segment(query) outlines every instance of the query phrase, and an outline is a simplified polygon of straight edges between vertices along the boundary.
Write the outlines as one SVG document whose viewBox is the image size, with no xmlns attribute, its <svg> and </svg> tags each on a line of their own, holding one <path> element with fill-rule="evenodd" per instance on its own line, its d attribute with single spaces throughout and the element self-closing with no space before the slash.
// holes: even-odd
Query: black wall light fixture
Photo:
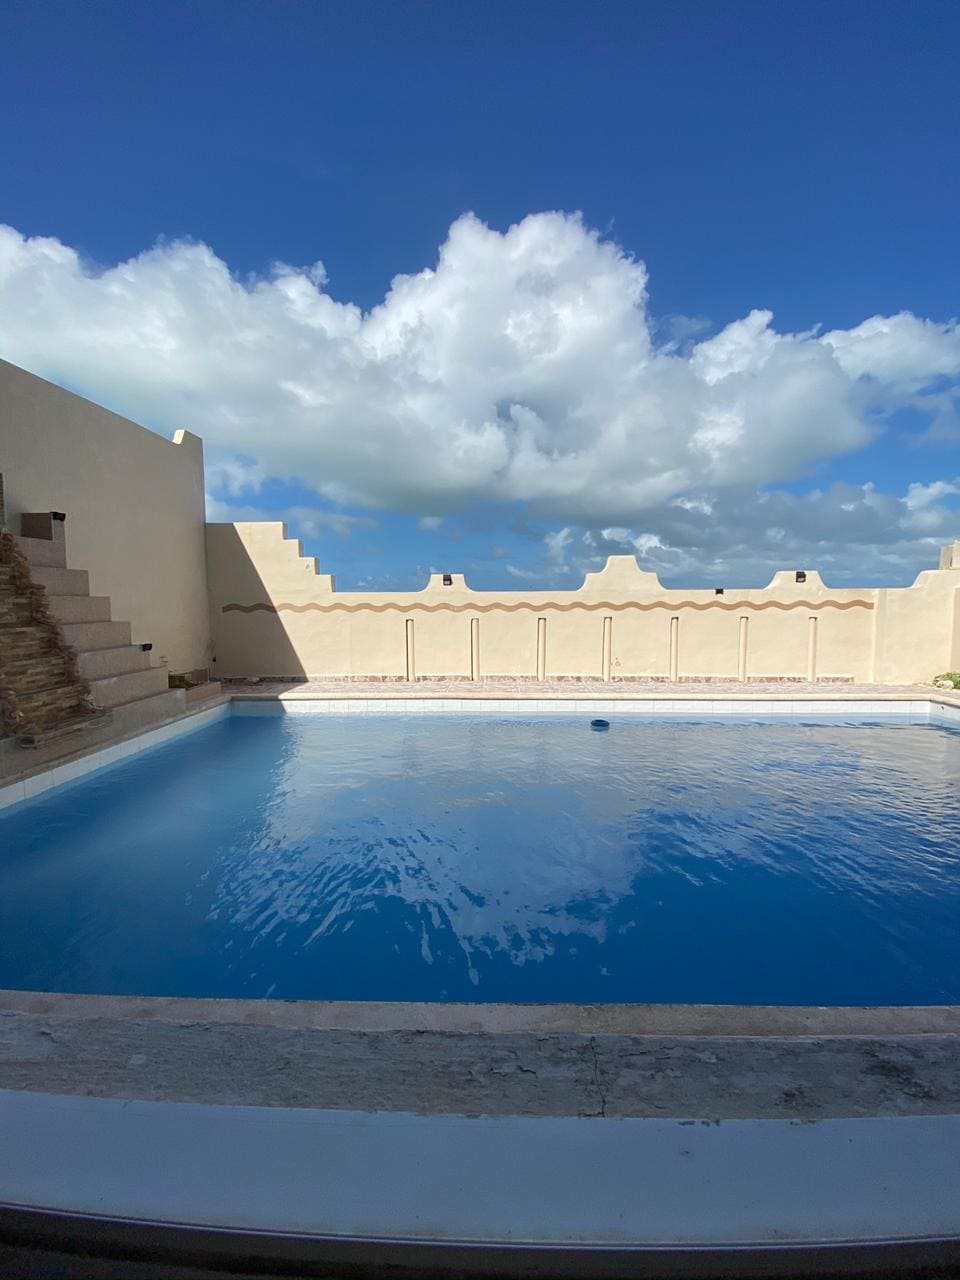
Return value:
<svg viewBox="0 0 960 1280">
<path fill-rule="evenodd" d="M 795 573 L 795 579 L 796 583 L 805 583 L 807 578 L 806 571 L 802 570 L 797 570 Z"/>
</svg>

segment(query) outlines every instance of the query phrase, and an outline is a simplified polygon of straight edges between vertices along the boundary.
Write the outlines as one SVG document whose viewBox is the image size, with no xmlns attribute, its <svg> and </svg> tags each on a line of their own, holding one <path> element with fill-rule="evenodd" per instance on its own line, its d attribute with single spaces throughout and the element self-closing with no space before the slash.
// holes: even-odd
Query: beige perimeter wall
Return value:
<svg viewBox="0 0 960 1280">
<path fill-rule="evenodd" d="M 134 643 L 153 642 L 155 653 L 174 673 L 206 666 L 209 660 L 209 631 L 204 542 L 204 489 L 202 441 L 190 432 L 178 432 L 173 442 L 6 362 L 0 361 L 0 473 L 3 477 L 7 525 L 19 534 L 21 512 L 65 511 L 68 567 L 89 570 L 91 594 L 111 597 L 113 618 L 131 622 Z"/>
<path fill-rule="evenodd" d="M 420 593 L 336 593 L 333 577 L 323 575 L 278 522 L 207 525 L 208 572 L 215 671 L 220 676 L 338 676 L 381 679 L 510 675 L 532 679 L 582 678 L 743 679 L 777 678 L 872 681 L 890 684 L 924 682 L 960 663 L 960 558 L 944 557 L 946 568 L 923 572 L 911 588 L 831 590 L 813 570 L 799 583 L 795 571 L 778 572 L 767 589 L 666 591 L 653 573 L 642 572 L 633 557 L 611 557 L 603 571 L 589 575 L 577 592 L 474 592 L 460 575 L 434 575 Z"/>
</svg>

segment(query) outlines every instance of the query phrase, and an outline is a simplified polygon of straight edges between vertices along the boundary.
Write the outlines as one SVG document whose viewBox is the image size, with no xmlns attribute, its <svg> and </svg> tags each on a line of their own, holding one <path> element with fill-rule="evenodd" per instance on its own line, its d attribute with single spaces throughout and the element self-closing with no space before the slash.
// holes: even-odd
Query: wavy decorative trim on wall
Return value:
<svg viewBox="0 0 960 1280">
<path fill-rule="evenodd" d="M 313 612 L 327 614 L 338 612 L 352 614 L 363 612 L 377 613 L 394 612 L 404 614 L 418 612 L 431 614 L 440 612 L 484 614 L 492 612 L 514 613 L 524 611 L 536 614 L 547 612 L 595 611 L 620 612 L 631 610 L 642 612 L 665 610 L 671 613 L 682 609 L 700 612 L 715 610 L 730 612 L 776 610 L 784 612 L 799 610 L 818 612 L 828 609 L 843 611 L 860 608 L 873 611 L 874 603 L 860 598 L 847 601 L 828 600 L 817 602 L 802 600 L 786 602 L 772 600 L 759 602 L 681 601 L 674 603 L 662 601 L 645 602 L 631 601 L 621 603 L 576 601 L 567 603 L 547 602 L 537 604 L 528 602 L 479 604 L 421 603 L 401 604 L 389 602 L 381 604 L 365 603 L 348 604 L 344 603 L 322 604 L 314 602 L 299 604 L 285 602 L 244 604 L 230 603 L 222 606 L 221 613 L 238 612 L 246 614 L 291 612 L 300 614 Z"/>
</svg>

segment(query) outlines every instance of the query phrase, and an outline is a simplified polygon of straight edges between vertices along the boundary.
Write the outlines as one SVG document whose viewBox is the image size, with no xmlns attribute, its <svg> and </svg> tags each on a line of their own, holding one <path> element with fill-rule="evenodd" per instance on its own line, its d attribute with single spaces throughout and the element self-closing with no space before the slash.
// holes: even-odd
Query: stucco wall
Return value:
<svg viewBox="0 0 960 1280">
<path fill-rule="evenodd" d="M 897 683 L 903 672 L 919 672 L 916 679 L 927 679 L 936 674 L 957 669 L 960 658 L 960 566 L 954 568 L 922 572 L 910 588 L 879 591 L 874 664 L 876 681 L 883 683 Z"/>
<path fill-rule="evenodd" d="M 765 590 L 666 590 L 631 557 L 611 557 L 602 573 L 589 574 L 579 591 L 476 593 L 455 573 L 449 586 L 436 574 L 420 593 L 336 593 L 333 577 L 321 575 L 280 523 L 208 524 L 207 538 L 212 637 L 218 676 L 342 676 L 386 678 L 495 675 L 611 678 L 785 677 L 909 683 L 927 680 L 950 666 L 956 655 L 960 572 L 952 569 L 922 573 L 914 586 L 904 589 L 830 589 L 813 570 L 799 583 L 794 571 L 779 572 Z"/>
<path fill-rule="evenodd" d="M 174 442 L 6 362 L 0 361 L 0 471 L 4 482 L 7 525 L 18 534 L 20 513 L 56 510 L 66 512 L 67 565 L 89 571 L 92 594 L 111 597 L 113 618 L 131 622 L 134 643 L 153 642 L 156 655 L 176 672 L 208 665 L 209 633 L 204 540 L 204 493 L 202 441 L 190 432 L 178 432 Z"/>
</svg>

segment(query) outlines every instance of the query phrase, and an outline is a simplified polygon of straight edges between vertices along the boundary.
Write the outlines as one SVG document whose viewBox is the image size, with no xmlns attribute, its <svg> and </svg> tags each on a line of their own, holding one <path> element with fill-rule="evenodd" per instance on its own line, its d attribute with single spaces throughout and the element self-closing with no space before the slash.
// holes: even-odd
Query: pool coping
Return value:
<svg viewBox="0 0 960 1280">
<path fill-rule="evenodd" d="M 475 1003 L 335 1001 L 98 995 L 0 989 L 0 1014 L 20 1014 L 74 1021 L 167 1023 L 182 1026 L 234 1025 L 291 1030 L 367 1032 L 430 1032 L 461 1035 L 497 1035 L 526 1034 L 587 1036 L 769 1038 L 911 1037 L 960 1035 L 960 1005 L 880 1006 L 806 1006 L 678 1004 Z"/>
</svg>

